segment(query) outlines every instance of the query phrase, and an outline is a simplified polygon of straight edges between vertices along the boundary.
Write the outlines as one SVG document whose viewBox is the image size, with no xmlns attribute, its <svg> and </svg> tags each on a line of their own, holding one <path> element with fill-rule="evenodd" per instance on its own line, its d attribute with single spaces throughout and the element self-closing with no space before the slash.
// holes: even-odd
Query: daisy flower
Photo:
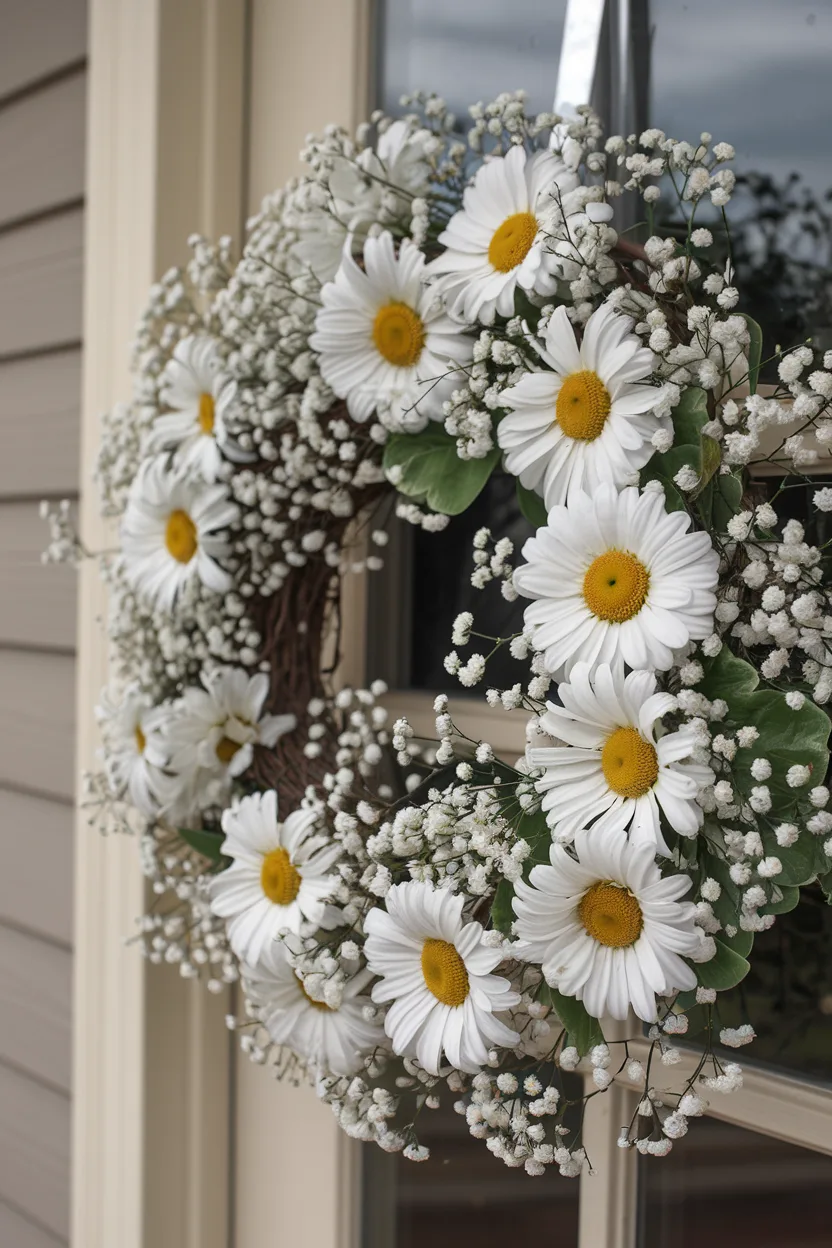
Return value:
<svg viewBox="0 0 832 1248">
<path fill-rule="evenodd" d="M 176 449 L 175 463 L 184 470 L 194 473 L 210 483 L 217 480 L 225 459 L 237 462 L 251 461 L 255 456 L 242 450 L 229 435 L 225 422 L 225 414 L 235 395 L 235 383 L 222 374 L 222 362 L 215 341 L 206 335 L 185 337 L 177 344 L 162 376 L 161 402 L 172 410 L 157 417 L 150 434 L 149 445 L 151 450 Z"/>
<path fill-rule="evenodd" d="M 696 987 L 696 973 L 682 958 L 699 958 L 702 945 L 701 931 L 694 923 L 695 905 L 681 900 L 692 886 L 689 877 L 679 874 L 662 877 L 650 845 L 631 843 L 622 831 L 609 830 L 576 843 L 577 860 L 559 844 L 550 846 L 550 863 L 533 866 L 528 883 L 519 880 L 514 886 L 515 931 L 520 942 L 512 952 L 529 962 L 540 965 L 547 982 L 565 995 L 582 1001 L 590 1015 L 626 1020 L 630 1006 L 645 1023 L 657 1020 L 656 997 Z"/>
<path fill-rule="evenodd" d="M 552 748 L 532 748 L 527 752 L 530 766 L 545 772 L 536 782 L 554 839 L 567 844 L 585 830 L 595 836 L 608 828 L 628 829 L 631 843 L 646 845 L 655 853 L 671 855 L 661 829 L 660 812 L 678 835 L 695 837 L 705 817 L 695 798 L 702 787 L 715 781 L 710 767 L 680 760 L 689 759 L 696 747 L 696 738 L 689 727 L 661 735 L 661 717 L 677 706 L 673 695 L 656 691 L 658 682 L 652 672 L 634 671 L 625 676 L 604 663 L 594 671 L 588 663 L 577 663 L 568 682 L 558 685 L 559 706 L 548 702 L 546 713 L 540 717 L 540 729 L 566 745 Z"/>
<path fill-rule="evenodd" d="M 384 1041 L 384 1032 L 378 1024 L 365 1019 L 364 1010 L 373 1004 L 364 992 L 371 978 L 369 972 L 363 971 L 345 983 L 341 1005 L 336 1009 L 309 996 L 291 961 L 284 941 L 269 941 L 255 966 L 243 964 L 242 975 L 247 998 L 257 1007 L 263 1024 L 275 1044 L 287 1046 L 322 1074 L 349 1076 L 362 1067 L 364 1057 Z"/>
<path fill-rule="evenodd" d="M 124 569 L 127 580 L 145 603 L 169 613 L 183 588 L 196 578 L 218 594 L 228 591 L 234 582 L 218 561 L 229 554 L 229 542 L 217 533 L 238 520 L 239 510 L 230 499 L 226 485 L 204 485 L 166 467 L 164 455 L 146 461 L 131 487 L 121 529 Z"/>
<path fill-rule="evenodd" d="M 577 188 L 578 178 L 553 152 L 539 152 L 529 157 L 522 146 L 514 146 L 505 157 L 495 156 L 484 162 L 463 195 L 463 208 L 453 216 L 438 241 L 447 249 L 429 264 L 430 274 L 438 276 L 436 287 L 453 316 L 470 322 L 493 323 L 495 312 L 506 318 L 515 315 L 515 287 L 547 296 L 554 293 L 557 283 L 550 270 L 547 241 L 554 218 L 559 218 L 561 197 Z"/>
<path fill-rule="evenodd" d="M 511 409 L 498 426 L 498 442 L 505 455 L 505 469 L 519 478 L 523 486 L 542 494 L 547 507 L 565 503 L 576 490 L 583 489 L 591 495 L 603 481 L 618 488 L 638 482 L 638 473 L 655 452 L 650 440 L 659 428 L 670 428 L 669 419 L 656 417 L 652 411 L 659 399 L 660 389 L 645 383 L 653 371 L 653 354 L 629 331 L 633 323 L 605 302 L 589 318 L 579 347 L 565 308 L 558 307 L 549 320 L 540 354 L 549 369 L 530 372 L 501 393 L 500 405 Z"/>
<path fill-rule="evenodd" d="M 389 428 L 417 432 L 431 419 L 442 419 L 442 404 L 459 378 L 454 368 L 471 360 L 474 341 L 444 311 L 435 294 L 424 282 L 425 257 L 411 241 L 403 240 L 397 257 L 390 232 L 366 240 L 361 269 L 346 247 L 335 280 L 324 287 L 310 346 L 318 353 L 321 375 L 337 396 L 345 399 L 352 417 L 364 423 L 375 411 Z"/>
<path fill-rule="evenodd" d="M 371 991 L 374 1002 L 393 1002 L 385 1017 L 385 1030 L 397 1055 L 415 1056 L 426 1071 L 438 1075 L 443 1056 L 455 1068 L 474 1074 L 487 1062 L 491 1045 L 513 1046 L 519 1035 L 495 1016 L 519 1003 L 520 997 L 505 978 L 491 974 L 504 957 L 503 951 L 483 944 L 483 927 L 477 922 L 462 921 L 463 897 L 425 882 L 411 881 L 392 886 L 385 897 L 386 911 L 373 908 L 365 918 L 366 941 L 364 950 L 369 969 L 380 978 Z"/>
<path fill-rule="evenodd" d="M 269 691 L 269 679 L 266 673 L 250 675 L 242 668 L 222 667 L 201 675 L 204 688 L 186 688 L 177 706 L 177 717 L 166 733 L 172 748 L 171 765 L 176 771 L 189 772 L 195 769 L 218 770 L 230 777 L 240 776 L 252 763 L 254 745 L 273 747 L 279 737 L 295 728 L 296 718 L 293 714 L 263 715 L 262 711 Z"/>
<path fill-rule="evenodd" d="M 296 933 L 319 927 L 326 921 L 326 902 L 337 881 L 330 871 L 342 850 L 320 831 L 317 812 L 305 809 L 293 811 L 283 824 L 277 821 L 277 793 L 270 791 L 244 797 L 223 812 L 222 825 L 225 837 L 220 851 L 234 862 L 212 880 L 211 903 L 214 913 L 228 921 L 228 938 L 239 959 L 257 964 L 265 948 L 285 930 Z"/>
<path fill-rule="evenodd" d="M 554 677 L 568 676 L 576 662 L 626 664 L 633 669 L 668 670 L 674 662 L 674 653 L 692 641 L 702 640 L 712 632 L 719 558 L 706 532 L 689 532 L 691 522 L 687 512 L 666 512 L 663 493 L 659 489 L 628 487 L 620 493 L 604 482 L 591 497 L 581 491 L 549 511 L 548 523 L 523 545 L 525 563 L 514 572 L 514 584 L 521 595 L 535 600 L 523 615 L 535 649 L 545 652 L 544 665 Z"/>
<path fill-rule="evenodd" d="M 96 714 L 104 743 L 104 767 L 114 797 L 126 800 L 146 817 L 154 817 L 159 813 L 165 781 L 163 772 L 167 759 L 162 733 L 166 712 L 165 707 L 156 707 L 151 699 L 140 691 L 137 685 L 130 685 L 118 699 L 108 690 L 103 690 Z"/>
</svg>

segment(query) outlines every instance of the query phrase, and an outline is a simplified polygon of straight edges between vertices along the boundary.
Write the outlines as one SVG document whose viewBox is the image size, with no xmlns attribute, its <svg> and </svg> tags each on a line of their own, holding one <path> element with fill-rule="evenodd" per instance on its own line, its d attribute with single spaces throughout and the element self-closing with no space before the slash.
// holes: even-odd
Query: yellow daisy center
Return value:
<svg viewBox="0 0 832 1248">
<path fill-rule="evenodd" d="M 261 870 L 261 883 L 264 894 L 275 904 L 285 906 L 291 904 L 297 896 L 301 883 L 301 877 L 284 848 L 280 847 L 272 851 L 264 857 Z"/>
<path fill-rule="evenodd" d="M 638 939 L 643 927 L 643 915 L 637 899 L 625 888 L 613 882 L 600 881 L 592 886 L 584 895 L 578 906 L 578 916 L 588 934 L 602 945 L 618 948 L 628 947 Z"/>
<path fill-rule="evenodd" d="M 229 764 L 242 746 L 242 743 L 236 741 L 228 737 L 223 736 L 218 743 L 215 750 L 217 758 L 225 765 Z"/>
<path fill-rule="evenodd" d="M 197 532 L 196 527 L 188 514 L 180 508 L 170 513 L 167 522 L 165 536 L 165 542 L 167 549 L 173 558 L 184 564 L 190 562 L 197 550 Z"/>
<path fill-rule="evenodd" d="M 135 728 L 135 739 L 138 750 L 140 754 L 144 753 L 146 746 L 146 737 L 142 730 L 141 726 L 137 725 Z"/>
<path fill-rule="evenodd" d="M 538 230 L 537 218 L 530 212 L 521 212 L 512 215 L 505 219 L 493 234 L 488 250 L 488 260 L 498 272 L 507 273 L 522 263 L 532 246 Z"/>
<path fill-rule="evenodd" d="M 599 619 L 609 622 L 621 623 L 637 615 L 645 603 L 649 588 L 649 572 L 637 557 L 626 551 L 611 549 L 593 560 L 585 574 L 583 584 L 583 597 L 590 611 Z"/>
<path fill-rule="evenodd" d="M 384 359 L 396 367 L 411 367 L 419 360 L 425 341 L 425 331 L 423 322 L 417 313 L 406 304 L 399 302 L 392 302 L 380 308 L 373 323 L 372 336 L 375 346 Z"/>
<path fill-rule="evenodd" d="M 638 798 L 650 791 L 658 777 L 658 762 L 656 750 L 650 742 L 644 739 L 634 727 L 620 727 L 609 736 L 601 751 L 602 770 L 609 787 L 618 795 L 629 798 Z"/>
<path fill-rule="evenodd" d="M 331 1008 L 324 1002 L 312 998 L 306 990 L 301 977 L 296 974 L 301 993 L 308 1003 L 314 1008 L 321 1011 L 332 1012 Z"/>
<path fill-rule="evenodd" d="M 595 372 L 588 370 L 581 370 L 566 377 L 556 398 L 556 420 L 565 435 L 578 440 L 593 441 L 601 434 L 611 409 L 611 397 L 606 387 Z"/>
<path fill-rule="evenodd" d="M 426 985 L 430 991 L 442 1004 L 454 1007 L 462 1005 L 470 991 L 467 971 L 463 960 L 453 944 L 440 939 L 428 938 L 424 942 L 421 958 L 422 971 Z"/>
<path fill-rule="evenodd" d="M 215 406 L 213 397 L 210 393 L 202 392 L 199 401 L 198 423 L 203 434 L 208 435 L 213 435 L 215 416 Z"/>
</svg>

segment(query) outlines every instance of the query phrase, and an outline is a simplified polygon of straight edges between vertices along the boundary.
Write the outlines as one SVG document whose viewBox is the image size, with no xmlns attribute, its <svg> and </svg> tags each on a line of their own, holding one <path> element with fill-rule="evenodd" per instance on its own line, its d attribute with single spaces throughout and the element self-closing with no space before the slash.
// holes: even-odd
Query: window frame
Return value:
<svg viewBox="0 0 832 1248">
<path fill-rule="evenodd" d="M 618 1148 L 619 1128 L 631 1118 L 637 1093 L 622 1071 L 605 1094 L 593 1097 L 587 1107 L 584 1130 L 587 1151 L 594 1170 L 585 1170 L 581 1178 L 578 1248 L 637 1248 L 638 1179 L 636 1150 Z M 591 25 L 586 12 L 591 6 L 599 35 L 591 102 L 606 117 L 611 133 L 641 132 L 649 123 L 649 0 L 591 0 L 567 0 L 566 27 L 572 17 L 586 28 Z M 832 1156 L 832 1088 L 752 1065 L 744 1065 L 743 1089 L 727 1095 L 713 1092 L 707 1113 L 728 1123 Z M 516 757 L 525 751 L 524 716 L 484 705 L 471 698 L 451 697 L 449 709 L 458 728 L 471 738 L 489 740 L 497 753 Z M 407 717 L 418 736 L 435 737 L 432 691 L 396 687 L 385 699 L 392 712 Z M 373 627 L 373 612 L 398 610 L 398 621 L 402 619 L 402 602 L 410 606 L 400 557 L 396 559 L 396 589 L 379 592 L 370 586 L 370 608 L 365 607 L 365 625 L 369 616 L 370 636 L 402 630 Z M 400 657 L 410 649 L 407 638 L 381 655 L 391 670 L 406 671 Z M 639 1026 L 604 1020 L 604 1033 L 613 1039 L 635 1034 Z M 690 1050 L 673 1069 L 674 1085 L 694 1070 L 694 1056 Z M 562 60 L 554 93 L 554 108 L 564 99 L 568 75 Z M 634 1056 L 645 1056 L 650 1045 L 640 1040 L 629 1046 Z M 616 204 L 616 223 L 620 229 L 634 223 Z M 766 435 L 779 443 L 789 430 L 766 430 Z M 764 467 L 758 476 L 775 475 L 777 469 Z M 595 1088 L 587 1074 L 588 1090 Z M 774 389 L 761 385 L 760 392 Z"/>
</svg>

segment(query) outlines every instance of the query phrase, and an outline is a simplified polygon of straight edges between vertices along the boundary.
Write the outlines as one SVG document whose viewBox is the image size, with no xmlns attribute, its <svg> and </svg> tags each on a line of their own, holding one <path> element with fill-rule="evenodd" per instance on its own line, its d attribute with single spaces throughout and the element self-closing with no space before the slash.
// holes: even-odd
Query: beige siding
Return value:
<svg viewBox="0 0 832 1248">
<path fill-rule="evenodd" d="M 84 167 L 86 0 L 0 0 L 0 509 L 0 836 L 4 867 L 0 877 L 0 1244 L 5 1248 L 51 1248 L 68 1240 L 71 1039 L 72 799 L 75 788 L 74 707 L 76 576 L 72 569 L 43 566 L 39 557 L 48 533 L 37 512 L 40 498 L 77 498 L 79 429 Z"/>
<path fill-rule="evenodd" d="M 71 954 L 31 935 L 0 927 L 0 1060 L 67 1094 L 70 1086 Z"/>
<path fill-rule="evenodd" d="M 64 1241 L 54 1236 L 5 1203 L 0 1202 L 0 1244 L 13 1246 L 13 1248 L 53 1248 Z"/>
<path fill-rule="evenodd" d="M 73 877 L 73 811 L 70 802 L 0 788 L 0 832 L 7 868 L 11 856 L 13 869 L 0 871 L 0 924 L 39 934 L 69 949 L 72 937 L 72 895 L 68 883 Z"/>
<path fill-rule="evenodd" d="M 86 53 L 86 0 L 0 0 L 0 29 L 4 33 L 0 45 L 0 100 L 23 90 L 29 90 L 42 80 L 60 73 L 84 60 Z"/>
<path fill-rule="evenodd" d="M 84 146 L 85 71 L 80 70 L 33 94 L 23 95 L 0 112 L 0 167 L 4 175 L 0 187 L 0 226 L 42 212 L 54 211 L 56 207 L 82 201 L 84 168 L 78 157 Z"/>
<path fill-rule="evenodd" d="M 44 565 L 40 557 L 44 546 L 45 526 L 32 500 L 0 503 L 0 584 L 4 588 L 0 600 L 0 645 L 48 648 L 70 648 L 74 643 L 75 631 L 74 591 L 77 572 L 70 566 Z"/>
<path fill-rule="evenodd" d="M 10 1203 L 55 1235 L 65 1237 L 68 1223 L 70 1098 L 0 1063 L 0 1200 Z M 19 1248 L 13 1241 L 2 1248 Z"/>
<path fill-rule="evenodd" d="M 62 345 L 79 343 L 81 334 L 82 246 L 83 213 L 79 207 L 0 233 L 0 358 L 50 350 Z"/>
<path fill-rule="evenodd" d="M 77 489 L 79 455 L 80 351 L 76 348 L 38 356 L 0 362 L 0 497 L 38 497 L 42 494 L 63 496 Z"/>
</svg>

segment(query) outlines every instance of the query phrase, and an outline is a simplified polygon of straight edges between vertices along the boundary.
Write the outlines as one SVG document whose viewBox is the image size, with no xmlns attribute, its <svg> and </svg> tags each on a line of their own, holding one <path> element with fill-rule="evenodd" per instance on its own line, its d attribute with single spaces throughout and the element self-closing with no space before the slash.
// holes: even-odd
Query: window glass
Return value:
<svg viewBox="0 0 832 1248">
<path fill-rule="evenodd" d="M 639 1248 L 733 1248 L 742 1243 L 759 1248 L 828 1248 L 832 1219 L 832 1158 L 711 1119 L 694 1120 L 688 1135 L 664 1158 L 639 1158 Z"/>
<path fill-rule="evenodd" d="M 464 129 L 469 105 L 521 87 L 528 92 L 530 111 L 552 109 L 567 0 L 554 0 L 542 7 L 538 0 L 517 0 L 508 7 L 502 0 L 382 0 L 377 29 L 379 105 L 392 113 L 401 112 L 400 97 L 415 90 L 434 91 L 447 100 Z M 517 507 L 514 479 L 497 474 L 468 513 L 453 519 L 440 538 L 417 531 L 406 539 L 411 573 L 403 585 L 400 570 L 388 569 L 382 576 L 398 578 L 397 589 L 376 596 L 397 604 L 410 603 L 410 637 L 390 656 L 388 647 L 371 636 L 372 671 L 399 687 L 465 692 L 444 670 L 443 659 L 451 648 L 452 621 L 460 611 L 473 610 L 482 631 L 501 636 L 521 629 L 524 603 L 506 604 L 495 585 L 483 594 L 470 587 L 472 535 L 482 526 L 491 527 L 496 534 L 513 538 L 517 550 L 532 531 Z M 489 666 L 488 683 L 501 686 L 520 679 L 520 670 L 505 650 Z M 467 653 L 482 650 L 485 643 L 475 641 Z"/>
<path fill-rule="evenodd" d="M 454 518 L 440 536 L 416 530 L 413 540 L 413 600 L 416 608 L 410 652 L 410 668 L 407 682 L 410 687 L 463 692 L 456 678 L 448 675 L 443 666 L 444 656 L 452 649 L 451 636 L 454 618 L 462 611 L 470 611 L 475 617 L 475 629 L 494 637 L 504 637 L 521 630 L 526 599 L 506 602 L 496 581 L 481 591 L 472 587 L 470 577 L 474 567 L 472 542 L 475 534 L 482 527 L 490 527 L 497 537 L 509 537 L 515 545 L 515 563 L 526 538 L 534 531 L 522 515 L 517 502 L 515 478 L 499 471 L 492 476 L 478 499 L 463 515 Z M 522 679 L 528 667 L 512 659 L 505 645 L 489 660 L 487 685 L 505 689 Z M 476 652 L 489 656 L 491 643 L 474 637 L 462 653 L 463 659 Z"/>
<path fill-rule="evenodd" d="M 703 130 L 735 146 L 738 190 L 728 207 L 735 263 L 745 308 L 761 323 L 767 348 L 793 345 L 811 334 L 821 349 L 832 348 L 832 174 L 828 125 L 822 104 L 829 96 L 828 69 L 832 46 L 832 5 L 822 0 L 697 0 L 650 0 L 652 30 L 650 123 L 679 139 L 696 141 Z"/>
<path fill-rule="evenodd" d="M 832 911 L 818 885 L 801 890 L 801 903 L 793 911 L 779 916 L 773 928 L 756 936 L 748 975 L 737 988 L 718 997 L 718 1024 L 720 1029 L 750 1022 L 758 1036 L 752 1045 L 728 1056 L 738 1058 L 741 1063 L 769 1064 L 804 1077 L 832 1083 Z"/>
<path fill-rule="evenodd" d="M 510 6 L 499 0 L 381 0 L 377 43 L 379 55 L 379 105 L 390 112 L 400 111 L 399 97 L 417 90 L 441 94 L 464 124 L 469 104 L 495 98 L 498 93 L 523 88 L 529 93 L 529 107 L 538 112 L 552 108 L 566 4 L 565 0 L 554 0 L 542 6 L 538 0 L 514 0 Z"/>
<path fill-rule="evenodd" d="M 510 1169 L 490 1153 L 484 1141 L 471 1138 L 465 1119 L 456 1113 L 447 1095 L 438 1111 L 424 1111 L 419 1129 L 420 1142 L 430 1147 L 431 1157 L 424 1163 L 407 1162 L 400 1154 L 388 1155 L 373 1145 L 364 1147 L 364 1217 L 362 1248 L 456 1248 L 473 1243 L 479 1248 L 503 1248 L 519 1242 L 536 1242 L 544 1232 L 546 1248 L 577 1248 L 579 1181 L 560 1177 L 554 1168 L 543 1176 L 532 1178 L 521 1169 Z M 572 1075 L 562 1075 L 565 1095 L 576 1098 L 582 1095 L 581 1079 Z"/>
</svg>

